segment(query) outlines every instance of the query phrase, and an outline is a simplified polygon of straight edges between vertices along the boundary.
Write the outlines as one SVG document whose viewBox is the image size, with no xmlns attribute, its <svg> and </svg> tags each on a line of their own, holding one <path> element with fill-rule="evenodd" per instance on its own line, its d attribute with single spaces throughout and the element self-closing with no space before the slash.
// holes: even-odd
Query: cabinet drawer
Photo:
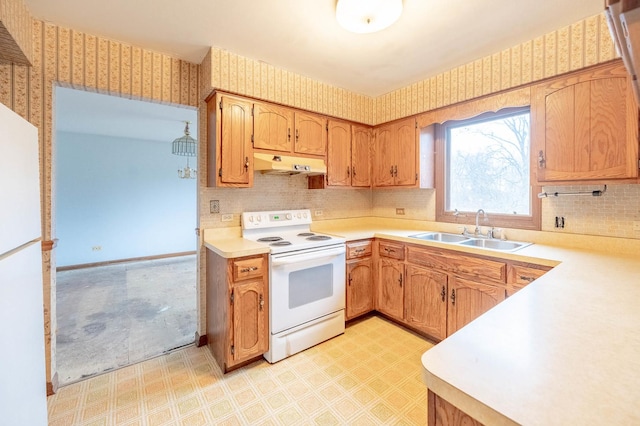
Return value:
<svg viewBox="0 0 640 426">
<path fill-rule="evenodd" d="M 379 257 L 386 257 L 395 259 L 400 260 L 404 260 L 404 245 L 396 244 L 384 241 L 380 241 L 379 244 Z"/>
<path fill-rule="evenodd" d="M 236 281 L 262 276 L 265 271 L 263 257 L 258 257 L 256 258 L 240 259 L 232 261 L 233 280 Z"/>
<path fill-rule="evenodd" d="M 407 254 L 407 259 L 410 263 L 440 269 L 462 275 L 481 278 L 483 280 L 487 279 L 499 282 L 504 283 L 506 278 L 506 265 L 505 263 L 469 256 L 463 255 L 453 252 L 434 249 L 426 249 L 414 247 L 408 247 Z"/>
<path fill-rule="evenodd" d="M 547 272 L 551 268 L 548 268 L 541 266 L 538 268 L 529 267 L 517 265 L 509 265 L 508 269 L 507 282 L 511 284 L 517 284 L 522 286 L 527 285 Z"/>
<path fill-rule="evenodd" d="M 363 241 L 359 241 L 351 242 L 347 243 L 347 259 L 361 258 L 371 256 L 372 250 L 372 240 L 365 240 Z"/>
</svg>

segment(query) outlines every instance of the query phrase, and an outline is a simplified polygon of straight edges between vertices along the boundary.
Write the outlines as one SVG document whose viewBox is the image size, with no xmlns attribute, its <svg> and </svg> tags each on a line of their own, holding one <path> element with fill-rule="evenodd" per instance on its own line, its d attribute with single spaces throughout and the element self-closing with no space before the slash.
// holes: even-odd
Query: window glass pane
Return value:
<svg viewBox="0 0 640 426">
<path fill-rule="evenodd" d="M 529 112 L 507 115 L 502 115 L 491 119 L 454 125 L 447 127 L 447 187 L 446 210 L 475 211 L 481 208 L 487 212 L 503 214 L 531 215 L 529 171 L 530 140 L 529 136 L 530 126 Z"/>
</svg>

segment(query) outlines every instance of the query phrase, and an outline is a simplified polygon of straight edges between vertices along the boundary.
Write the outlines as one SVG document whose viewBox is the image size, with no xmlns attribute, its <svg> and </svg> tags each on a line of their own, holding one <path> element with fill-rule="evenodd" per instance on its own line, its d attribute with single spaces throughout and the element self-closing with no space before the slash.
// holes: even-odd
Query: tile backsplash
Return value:
<svg viewBox="0 0 640 426">
<path fill-rule="evenodd" d="M 562 196 L 542 199 L 542 230 L 547 231 L 594 235 L 610 236 L 640 239 L 640 230 L 633 230 L 636 222 L 640 228 L 640 185 L 634 184 L 609 185 L 605 193 L 599 197 L 594 197 L 590 195 L 576 196 Z M 564 186 L 544 187 L 544 191 L 551 193 L 556 192 L 588 192 L 596 190 L 602 190 L 603 186 L 592 186 Z M 564 217 L 564 228 L 555 228 L 555 216 Z"/>
</svg>

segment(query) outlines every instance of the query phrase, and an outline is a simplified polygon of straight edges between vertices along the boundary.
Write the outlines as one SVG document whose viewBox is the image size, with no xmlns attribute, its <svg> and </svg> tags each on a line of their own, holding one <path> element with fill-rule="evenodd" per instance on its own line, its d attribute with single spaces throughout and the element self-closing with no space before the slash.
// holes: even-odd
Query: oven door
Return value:
<svg viewBox="0 0 640 426">
<path fill-rule="evenodd" d="M 345 244 L 335 246 L 304 250 L 293 253 L 271 254 L 270 259 L 270 314 L 271 333 L 275 334 L 329 314 L 345 309 Z"/>
</svg>

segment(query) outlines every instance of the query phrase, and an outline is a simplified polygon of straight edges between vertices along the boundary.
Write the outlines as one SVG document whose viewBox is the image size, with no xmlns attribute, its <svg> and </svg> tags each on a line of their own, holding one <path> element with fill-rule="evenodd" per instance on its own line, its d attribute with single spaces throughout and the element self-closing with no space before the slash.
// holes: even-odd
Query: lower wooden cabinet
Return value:
<svg viewBox="0 0 640 426">
<path fill-rule="evenodd" d="M 428 426 L 483 426 L 483 424 L 474 419 L 444 399 L 430 391 L 428 393 L 428 420 L 427 422 Z"/>
<path fill-rule="evenodd" d="M 374 310 L 374 299 L 375 289 L 374 285 L 373 252 L 373 242 L 370 238 L 365 240 L 351 241 L 346 244 L 346 300 L 345 319 L 349 320 L 370 312 Z"/>
<path fill-rule="evenodd" d="M 231 259 L 227 259 L 207 249 L 207 297 L 206 301 L 208 346 L 220 367 L 225 373 L 246 363 L 262 356 L 268 349 L 269 336 L 268 291 L 268 255 L 260 255 Z"/>
<path fill-rule="evenodd" d="M 488 310 L 505 300 L 505 285 L 495 285 L 479 283 L 452 275 L 449 280 L 449 304 L 447 316 L 447 336 L 452 334 Z"/>
<path fill-rule="evenodd" d="M 351 261 L 347 261 L 346 310 L 346 319 L 349 320 L 372 311 L 374 308 L 373 265 L 373 261 L 370 257 L 366 259 Z"/>
<path fill-rule="evenodd" d="M 404 310 L 404 262 L 393 259 L 381 257 L 379 263 L 379 276 L 378 295 L 377 310 L 385 314 L 402 321 Z"/>
<path fill-rule="evenodd" d="M 406 265 L 405 311 L 405 321 L 411 327 L 422 331 L 436 339 L 443 340 L 447 335 L 447 302 L 448 276 L 444 273 L 417 266 Z"/>
</svg>

